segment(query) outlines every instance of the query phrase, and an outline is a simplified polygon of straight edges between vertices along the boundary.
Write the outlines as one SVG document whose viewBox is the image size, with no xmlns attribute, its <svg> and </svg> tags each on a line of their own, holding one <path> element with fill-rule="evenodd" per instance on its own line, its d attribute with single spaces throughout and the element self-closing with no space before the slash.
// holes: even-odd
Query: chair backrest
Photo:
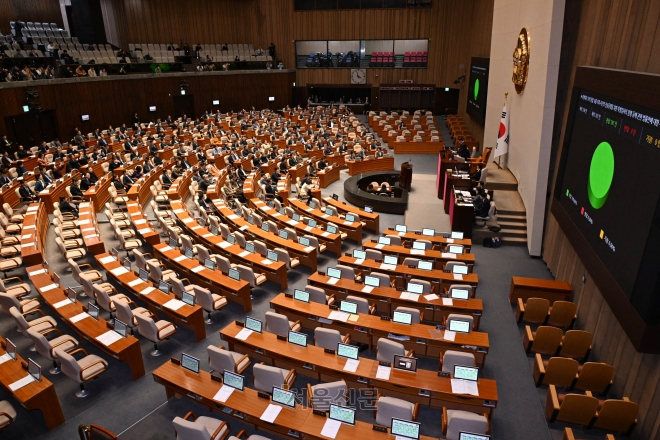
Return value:
<svg viewBox="0 0 660 440">
<path fill-rule="evenodd" d="M 428 280 L 414 279 L 414 278 L 409 280 L 409 283 L 418 284 L 423 286 L 423 293 L 426 294 L 431 292 L 431 284 Z"/>
<path fill-rule="evenodd" d="M 562 332 L 559 328 L 547 326 L 539 326 L 536 332 L 532 346 L 531 351 L 544 355 L 554 355 L 556 352 L 562 340 Z"/>
<path fill-rule="evenodd" d="M 353 302 L 357 304 L 357 312 L 361 314 L 370 314 L 370 306 L 368 300 L 364 298 L 349 295 L 346 298 L 347 301 Z"/>
<path fill-rule="evenodd" d="M 253 365 L 254 385 L 255 389 L 270 393 L 272 390 L 273 386 L 282 387 L 285 383 L 285 377 L 282 369 L 268 365 L 258 364 Z"/>
<path fill-rule="evenodd" d="M 407 257 L 403 260 L 402 265 L 407 266 L 413 266 L 417 267 L 418 263 L 420 260 L 421 259 L 411 257 Z"/>
<path fill-rule="evenodd" d="M 383 255 L 381 251 L 372 249 L 366 249 L 365 251 L 367 260 L 368 259 L 375 260 L 381 260 L 383 259 Z"/>
<path fill-rule="evenodd" d="M 176 433 L 176 438 L 179 440 L 210 440 L 209 432 L 205 425 L 200 422 L 186 420 L 177 416 L 172 422 Z"/>
<path fill-rule="evenodd" d="M 390 340 L 386 338 L 380 338 L 377 342 L 377 360 L 387 362 L 394 363 L 394 356 L 396 355 L 405 356 L 405 348 L 403 344 Z"/>
<path fill-rule="evenodd" d="M 20 312 L 18 308 L 13 306 L 9 308 L 9 312 L 13 318 L 19 330 L 24 336 L 29 337 L 27 331 L 29 327 L 29 323 Z"/>
<path fill-rule="evenodd" d="M 235 360 L 233 356 L 232 357 L 232 352 L 227 350 L 222 347 L 217 347 L 213 345 L 209 345 L 207 348 L 207 353 L 209 358 L 210 368 L 215 371 L 221 372 L 225 370 L 235 372 Z"/>
<path fill-rule="evenodd" d="M 266 312 L 265 316 L 267 329 L 268 331 L 276 334 L 282 336 L 287 336 L 290 329 L 289 319 L 284 315 L 278 313 L 272 312 Z"/>
<path fill-rule="evenodd" d="M 75 381 L 79 383 L 83 382 L 81 375 L 81 366 L 76 359 L 65 351 L 61 349 L 56 348 L 54 351 L 57 357 L 61 364 L 61 370 L 66 376 Z"/>
<path fill-rule="evenodd" d="M 598 413 L 598 417 L 594 425 L 594 427 L 606 430 L 626 432 L 630 431 L 632 426 L 636 424 L 639 405 L 625 398 L 622 400 L 608 399 L 603 403 L 601 408 Z"/>
<path fill-rule="evenodd" d="M 471 332 L 473 329 L 474 324 L 474 320 L 472 316 L 468 315 L 458 314 L 449 314 L 447 317 L 447 328 L 450 328 L 450 323 L 455 320 L 460 321 L 464 321 L 469 322 L 469 331 Z"/>
<path fill-rule="evenodd" d="M 246 245 L 246 240 L 245 236 L 242 232 L 238 231 L 234 232 L 235 241 L 237 245 L 244 249 Z"/>
<path fill-rule="evenodd" d="M 346 383 L 342 380 L 333 382 L 321 383 L 311 387 L 312 395 L 307 397 L 311 400 L 313 408 L 317 410 L 328 411 L 331 404 L 346 406 L 348 393 Z"/>
<path fill-rule="evenodd" d="M 577 304 L 569 301 L 555 301 L 552 305 L 547 324 L 553 326 L 563 328 L 570 326 L 574 319 L 577 309 Z"/>
<path fill-rule="evenodd" d="M 566 394 L 563 399 L 556 420 L 583 425 L 589 425 L 596 414 L 599 404 L 598 399 L 591 396 L 575 394 Z"/>
<path fill-rule="evenodd" d="M 457 290 L 466 290 L 471 293 L 469 293 L 469 297 L 472 297 L 473 293 L 473 289 L 472 286 L 468 285 L 458 284 L 453 284 L 449 287 L 448 291 L 451 297 L 451 294 L 452 290 L 456 289 Z"/>
<path fill-rule="evenodd" d="M 412 315 L 412 323 L 417 324 L 421 323 L 421 311 L 415 308 L 402 307 L 400 306 L 395 309 L 395 311 L 408 313 Z"/>
<path fill-rule="evenodd" d="M 590 332 L 582 330 L 568 330 L 564 336 L 561 348 L 559 355 L 561 356 L 575 358 L 582 358 L 586 356 L 591 346 L 592 336 Z"/>
<path fill-rule="evenodd" d="M 208 250 L 205 246 L 201 245 L 195 245 L 197 250 L 197 257 L 198 261 L 204 264 L 205 259 L 210 258 L 210 254 Z M 183 240 L 183 235 L 182 237 L 182 242 Z"/>
<path fill-rule="evenodd" d="M 22 310 L 20 303 L 17 298 L 13 295 L 5 293 L 0 293 L 0 305 L 2 312 L 9 315 L 12 307 L 16 307 L 19 311 Z"/>
<path fill-rule="evenodd" d="M 383 426 L 390 426 L 393 418 L 405 420 L 413 420 L 413 404 L 404 400 L 391 397 L 379 397 L 377 406 L 376 423 Z"/>
<path fill-rule="evenodd" d="M 93 285 L 94 292 L 98 305 L 104 310 L 110 312 L 114 311 L 114 305 L 107 292 L 105 289 L 96 284 Z"/>
<path fill-rule="evenodd" d="M 158 329 L 154 321 L 150 316 L 145 316 L 138 313 L 135 317 L 138 323 L 138 330 L 141 335 L 150 340 L 154 342 L 158 340 Z"/>
<path fill-rule="evenodd" d="M 322 304 L 327 304 L 327 299 L 325 291 L 321 288 L 309 285 L 306 285 L 304 290 L 308 292 L 310 301 Z"/>
<path fill-rule="evenodd" d="M 146 270 L 147 261 L 146 260 L 143 254 L 139 250 L 135 249 L 132 250 L 133 254 L 135 257 L 136 266 L 140 269 Z"/>
<path fill-rule="evenodd" d="M 355 272 L 353 268 L 345 265 L 338 264 L 337 266 L 336 264 L 336 268 L 341 271 L 341 277 L 346 279 L 353 280 L 355 279 Z"/>
<path fill-rule="evenodd" d="M 548 361 L 545 371 L 546 371 L 543 381 L 544 384 L 549 385 L 551 384 L 560 387 L 566 388 L 570 386 L 575 379 L 579 365 L 577 361 L 571 358 L 557 357 L 551 357 Z"/>
<path fill-rule="evenodd" d="M 182 246 L 185 250 L 185 248 L 190 248 L 192 251 L 194 245 L 190 237 L 190 236 L 183 234 L 179 234 L 180 239 L 181 239 Z"/>
<path fill-rule="evenodd" d="M 217 269 L 226 274 L 228 273 L 231 266 L 230 261 L 225 257 L 221 255 L 215 254 L 213 255 L 216 265 Z"/>
<path fill-rule="evenodd" d="M 447 424 L 447 431 L 446 438 L 449 440 L 458 440 L 460 432 L 467 432 L 477 434 L 486 434 L 488 427 L 488 420 L 484 416 L 470 412 L 458 410 L 454 410 L 449 413 Z"/>
<path fill-rule="evenodd" d="M 401 237 L 393 235 L 385 235 L 385 237 L 390 238 L 390 241 L 391 245 L 400 246 L 402 245 L 402 242 Z"/>
<path fill-rule="evenodd" d="M 341 342 L 342 338 L 340 333 L 338 330 L 319 327 L 315 327 L 314 334 L 315 345 L 323 348 L 328 349 L 337 350 L 337 344 Z"/>
<path fill-rule="evenodd" d="M 195 300 L 204 310 L 209 311 L 214 311 L 214 301 L 212 296 L 211 291 L 205 288 L 195 285 L 193 289 L 195 296 Z"/>
<path fill-rule="evenodd" d="M 266 244 L 258 240 L 254 240 L 253 242 L 255 249 L 256 252 L 262 256 L 266 258 L 268 251 Z"/>
<path fill-rule="evenodd" d="M 455 366 L 475 366 L 475 356 L 470 353 L 451 350 L 446 350 L 442 356 L 442 367 L 441 371 L 446 372 L 453 374 Z"/>
<path fill-rule="evenodd" d="M 162 278 L 162 272 L 161 267 L 157 264 L 153 264 L 147 263 L 147 265 L 149 269 L 149 278 L 156 282 L 159 282 Z"/>
<path fill-rule="evenodd" d="M 253 269 L 249 267 L 239 264 L 235 267 L 239 272 L 240 276 L 240 279 L 245 281 L 249 283 L 251 287 L 256 287 L 255 275 Z"/>
<path fill-rule="evenodd" d="M 533 324 L 540 324 L 544 323 L 548 313 L 550 306 L 550 301 L 544 298 L 528 298 L 525 304 L 525 311 L 523 316 L 522 321 Z"/>
<path fill-rule="evenodd" d="M 130 306 L 127 301 L 123 297 L 113 301 L 116 311 L 116 318 L 123 322 L 128 326 L 133 328 L 137 326 L 137 322 L 134 317 Z"/>
<path fill-rule="evenodd" d="M 35 345 L 37 352 L 46 358 L 50 360 L 55 360 L 51 355 L 51 348 L 50 344 L 44 335 L 33 329 L 28 329 L 27 331 L 28 335 Z"/>
<path fill-rule="evenodd" d="M 606 363 L 592 362 L 586 362 L 580 371 L 578 379 L 575 385 L 576 389 L 584 391 L 598 392 L 601 393 L 607 389 L 611 383 L 614 373 L 614 368 Z M 573 362 L 577 364 L 577 360 Z"/>
</svg>

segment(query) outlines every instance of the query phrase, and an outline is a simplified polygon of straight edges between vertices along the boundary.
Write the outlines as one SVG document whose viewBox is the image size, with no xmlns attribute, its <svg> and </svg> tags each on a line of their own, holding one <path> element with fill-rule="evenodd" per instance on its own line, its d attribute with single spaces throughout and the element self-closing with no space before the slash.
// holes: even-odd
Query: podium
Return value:
<svg viewBox="0 0 660 440">
<path fill-rule="evenodd" d="M 400 179 L 399 177 L 400 186 L 408 191 L 411 191 L 411 186 L 413 170 L 413 165 L 408 162 L 404 162 L 401 166 Z"/>
</svg>

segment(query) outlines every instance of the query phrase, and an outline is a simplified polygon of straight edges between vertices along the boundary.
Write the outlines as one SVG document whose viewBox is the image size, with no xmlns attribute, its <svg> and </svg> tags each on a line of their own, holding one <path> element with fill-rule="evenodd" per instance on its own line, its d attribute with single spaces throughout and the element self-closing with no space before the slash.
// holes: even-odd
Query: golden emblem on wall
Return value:
<svg viewBox="0 0 660 440">
<path fill-rule="evenodd" d="M 514 49 L 513 56 L 513 72 L 512 81 L 518 94 L 521 94 L 524 90 L 526 84 L 529 71 L 530 41 L 530 37 L 526 28 L 522 28 L 518 37 L 516 48 Z"/>
</svg>

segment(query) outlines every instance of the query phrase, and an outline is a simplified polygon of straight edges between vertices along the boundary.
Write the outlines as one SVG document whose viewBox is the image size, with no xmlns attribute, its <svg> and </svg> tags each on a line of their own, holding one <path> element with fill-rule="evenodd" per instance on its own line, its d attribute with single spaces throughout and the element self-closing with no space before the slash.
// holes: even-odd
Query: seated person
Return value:
<svg viewBox="0 0 660 440">
<path fill-rule="evenodd" d="M 486 217 L 489 212 L 491 204 L 484 189 L 483 188 L 478 191 L 477 195 L 473 198 L 472 202 L 474 209 L 474 217 Z"/>
<path fill-rule="evenodd" d="M 76 205 L 72 203 L 70 199 L 63 196 L 60 196 L 60 212 L 64 213 L 67 212 L 74 214 L 74 216 L 78 217 L 79 213 L 79 211 Z"/>
<path fill-rule="evenodd" d="M 33 202 L 38 201 L 37 194 L 29 187 L 24 179 L 19 178 L 20 185 L 19 189 L 19 193 L 22 202 Z"/>
</svg>

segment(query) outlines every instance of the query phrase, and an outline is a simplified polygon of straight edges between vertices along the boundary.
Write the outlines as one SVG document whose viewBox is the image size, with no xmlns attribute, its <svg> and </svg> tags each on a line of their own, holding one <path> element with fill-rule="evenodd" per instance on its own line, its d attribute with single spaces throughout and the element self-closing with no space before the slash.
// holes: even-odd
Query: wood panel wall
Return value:
<svg viewBox="0 0 660 440">
<path fill-rule="evenodd" d="M 626 396 L 639 403 L 640 407 L 636 432 L 641 438 L 660 440 L 660 355 L 643 354 L 636 351 L 568 240 L 552 214 L 548 213 L 543 253 L 543 259 L 557 279 L 569 281 L 574 287 L 574 299 L 578 304 L 578 321 L 576 327 L 590 331 L 594 335 L 592 359 L 608 363 L 614 366 L 615 372 L 613 391 L 618 397 Z M 660 73 L 660 58 L 657 54 L 660 44 L 660 2 L 653 0 L 582 0 L 579 29 L 570 79 L 569 91 L 572 87 L 576 67 L 583 65 L 653 73 Z M 563 145 L 564 134 L 569 104 L 567 100 L 564 110 L 562 129 L 559 145 Z M 581 282 L 583 274 L 587 276 L 586 283 Z"/>
<path fill-rule="evenodd" d="M 38 22 L 57 23 L 61 28 L 63 21 L 60 6 L 58 0 L 0 0 L 0 29 L 3 35 L 10 35 L 10 21 L 15 21 L 20 18 L 23 22 Z"/>
<path fill-rule="evenodd" d="M 181 76 L 158 77 L 150 75 L 143 78 L 120 78 L 108 80 L 91 80 L 34 87 L 40 92 L 40 106 L 46 110 L 55 109 L 59 137 L 62 141 L 71 139 L 74 127 L 79 127 L 85 134 L 97 128 L 105 129 L 108 125 L 117 126 L 123 123 L 131 124 L 133 115 L 136 111 L 142 120 L 150 120 L 174 115 L 173 95 L 180 94 Z M 201 115 L 205 111 L 218 109 L 222 111 L 248 109 L 252 106 L 259 108 L 281 108 L 291 103 L 292 86 L 296 73 L 284 71 L 260 74 L 243 74 L 194 75 L 184 76 L 188 84 L 187 95 L 194 95 L 195 116 Z M 25 87 L 0 89 L 0 133 L 6 133 L 4 117 L 21 113 L 25 100 Z M 81 122 L 82 114 L 90 114 L 90 121 Z M 220 106 L 213 107 L 211 102 L 216 99 L 220 101 Z M 148 111 L 149 106 L 157 106 L 157 112 Z M 270 96 L 276 97 L 274 102 L 267 101 Z"/>
</svg>

